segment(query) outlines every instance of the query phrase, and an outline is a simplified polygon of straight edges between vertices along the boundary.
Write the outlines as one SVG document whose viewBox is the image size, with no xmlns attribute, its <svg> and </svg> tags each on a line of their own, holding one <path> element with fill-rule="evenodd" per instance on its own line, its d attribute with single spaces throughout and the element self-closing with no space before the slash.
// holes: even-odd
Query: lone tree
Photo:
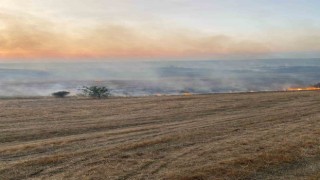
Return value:
<svg viewBox="0 0 320 180">
<path fill-rule="evenodd" d="M 65 97 L 69 94 L 71 93 L 67 91 L 60 91 L 52 93 L 52 97 L 53 96 L 57 98 L 64 98 Z"/>
<path fill-rule="evenodd" d="M 108 98 L 110 95 L 110 91 L 107 87 L 99 86 L 89 86 L 91 87 L 84 86 L 82 89 L 82 91 L 84 95 L 92 97 L 101 99 L 102 98 Z"/>
</svg>

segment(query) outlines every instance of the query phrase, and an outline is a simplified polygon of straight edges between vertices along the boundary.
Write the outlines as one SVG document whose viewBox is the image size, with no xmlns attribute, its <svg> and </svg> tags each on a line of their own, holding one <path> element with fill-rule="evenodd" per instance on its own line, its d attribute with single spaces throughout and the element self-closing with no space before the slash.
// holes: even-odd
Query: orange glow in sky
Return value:
<svg viewBox="0 0 320 180">
<path fill-rule="evenodd" d="M 319 41 L 320 33 L 319 12 L 312 7 L 319 4 L 313 0 L 307 5 L 295 0 L 290 1 L 284 0 L 281 4 L 267 3 L 261 5 L 255 1 L 243 0 L 243 6 L 236 6 L 236 0 L 226 2 L 213 0 L 190 1 L 186 0 L 173 0 L 155 1 L 138 0 L 134 2 L 125 0 L 84 0 L 80 1 L 72 0 L 67 1 L 57 0 L 0 0 L 0 59 L 5 60 L 17 58 L 25 59 L 76 58 L 123 58 L 128 59 L 132 58 L 197 59 L 232 58 L 240 59 L 247 58 L 260 58 L 279 57 L 283 58 L 304 57 L 317 57 L 320 53 L 320 45 Z M 308 13 L 304 14 L 303 8 L 308 9 Z M 295 12 L 299 10 L 300 14 Z"/>
</svg>

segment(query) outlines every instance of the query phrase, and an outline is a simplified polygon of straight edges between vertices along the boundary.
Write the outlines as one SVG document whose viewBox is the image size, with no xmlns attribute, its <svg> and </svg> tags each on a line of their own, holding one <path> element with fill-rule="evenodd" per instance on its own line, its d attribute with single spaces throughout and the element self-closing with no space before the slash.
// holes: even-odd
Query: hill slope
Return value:
<svg viewBox="0 0 320 180">
<path fill-rule="evenodd" d="M 73 98 L 63 99 L 42 98 L 36 99 L 0 99 L 0 179 L 17 179 L 21 178 L 52 179 L 69 178 L 80 179 L 276 179 L 320 179 L 320 92 L 280 92 L 278 93 L 254 93 L 159 97 L 119 98 L 104 100 L 94 100 Z"/>
</svg>

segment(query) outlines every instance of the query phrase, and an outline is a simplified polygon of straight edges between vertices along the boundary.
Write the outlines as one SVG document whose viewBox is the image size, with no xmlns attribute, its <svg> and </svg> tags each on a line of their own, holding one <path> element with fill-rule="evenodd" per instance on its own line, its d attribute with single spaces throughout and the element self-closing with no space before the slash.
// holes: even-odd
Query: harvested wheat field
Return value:
<svg viewBox="0 0 320 180">
<path fill-rule="evenodd" d="M 281 92 L 181 96 L 144 97 L 134 98 L 115 98 L 100 100 L 77 98 L 56 99 L 52 98 L 6 99 L 0 100 L 0 179 L 156 179 L 320 179 L 320 92 Z"/>
</svg>

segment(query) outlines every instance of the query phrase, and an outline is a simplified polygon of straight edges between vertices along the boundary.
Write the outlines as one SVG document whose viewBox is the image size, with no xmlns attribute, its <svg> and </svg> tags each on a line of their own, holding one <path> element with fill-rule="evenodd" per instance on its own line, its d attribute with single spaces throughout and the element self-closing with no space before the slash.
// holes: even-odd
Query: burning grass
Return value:
<svg viewBox="0 0 320 180">
<path fill-rule="evenodd" d="M 286 90 L 291 91 L 319 91 L 320 89 L 320 83 L 314 85 L 313 86 L 307 87 L 301 87 L 289 88 Z"/>
<path fill-rule="evenodd" d="M 116 98 L 105 100 L 93 100 L 69 98 L 62 101 L 54 98 L 22 99 L 6 99 L 0 100 L 0 132 L 1 136 L 0 153 L 0 179 L 22 179 L 26 178 L 45 179 L 70 179 L 74 178 L 89 179 L 320 179 L 320 114 L 319 110 L 320 96 L 318 92 L 307 91 L 303 92 L 251 93 L 235 94 L 171 96 L 128 98 Z"/>
<path fill-rule="evenodd" d="M 320 88 L 316 87 L 303 87 L 299 88 L 289 88 L 288 91 L 320 91 Z"/>
</svg>

